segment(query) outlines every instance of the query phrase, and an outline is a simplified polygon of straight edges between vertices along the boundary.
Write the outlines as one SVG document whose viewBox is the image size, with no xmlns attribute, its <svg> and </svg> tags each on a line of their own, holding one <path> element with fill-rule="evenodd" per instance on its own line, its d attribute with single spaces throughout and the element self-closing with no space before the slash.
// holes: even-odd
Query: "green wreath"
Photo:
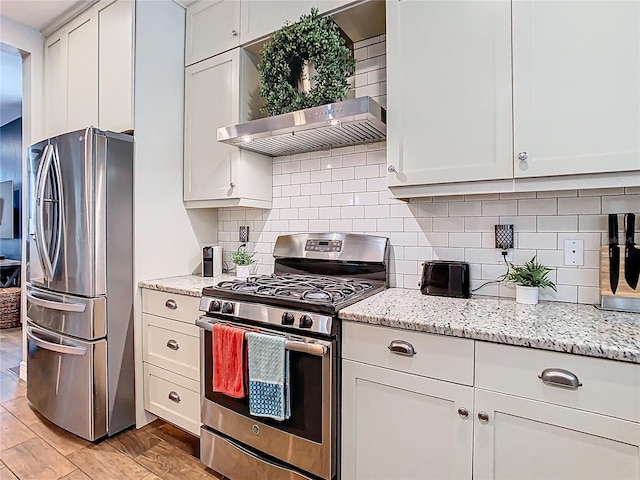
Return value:
<svg viewBox="0 0 640 480">
<path fill-rule="evenodd" d="M 260 95 L 267 102 L 260 110 L 270 115 L 275 115 L 340 101 L 344 99 L 350 87 L 348 79 L 355 72 L 355 62 L 334 21 L 318 14 L 318 10 L 314 6 L 309 15 L 302 15 L 299 22 L 286 25 L 274 33 L 270 41 L 263 49 L 258 67 L 261 82 Z M 316 85 L 307 92 L 298 91 L 297 84 L 305 61 L 314 64 L 316 73 L 310 80 L 314 80 Z"/>
</svg>

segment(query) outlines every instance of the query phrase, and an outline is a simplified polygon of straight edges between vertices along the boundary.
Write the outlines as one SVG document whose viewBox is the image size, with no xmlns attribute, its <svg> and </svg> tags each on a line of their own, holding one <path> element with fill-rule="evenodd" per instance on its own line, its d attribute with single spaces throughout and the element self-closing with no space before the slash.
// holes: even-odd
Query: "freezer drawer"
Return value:
<svg viewBox="0 0 640 480">
<path fill-rule="evenodd" d="M 90 441 L 98 439 L 106 435 L 108 430 L 107 405 L 107 339 L 90 342 L 81 341 L 49 332 L 28 322 L 26 328 L 28 348 L 27 359 L 28 380 L 27 385 L 27 398 L 36 410 L 52 422 L 64 429 Z"/>
<path fill-rule="evenodd" d="M 27 305 L 27 316 L 30 321 L 38 326 L 63 334 L 87 340 L 92 340 L 105 337 L 107 333 L 106 318 L 107 303 L 106 298 L 100 297 L 91 299 L 53 292 L 41 289 L 28 284 L 26 293 Z"/>
</svg>

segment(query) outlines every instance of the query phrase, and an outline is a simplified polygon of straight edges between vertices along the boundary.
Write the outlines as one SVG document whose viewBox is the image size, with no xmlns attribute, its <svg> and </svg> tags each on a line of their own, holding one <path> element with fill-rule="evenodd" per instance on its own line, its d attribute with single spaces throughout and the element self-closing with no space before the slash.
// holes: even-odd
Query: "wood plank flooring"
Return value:
<svg viewBox="0 0 640 480">
<path fill-rule="evenodd" d="M 100 442 L 92 443 L 74 436 L 52 424 L 32 409 L 26 397 L 26 384 L 6 369 L 19 365 L 21 354 L 21 329 L 0 330 L 0 480 L 184 480 L 215 479 L 226 480 L 222 476 L 204 466 L 199 460 L 199 439 L 169 424 L 158 420 L 140 429 L 133 428 Z"/>
</svg>

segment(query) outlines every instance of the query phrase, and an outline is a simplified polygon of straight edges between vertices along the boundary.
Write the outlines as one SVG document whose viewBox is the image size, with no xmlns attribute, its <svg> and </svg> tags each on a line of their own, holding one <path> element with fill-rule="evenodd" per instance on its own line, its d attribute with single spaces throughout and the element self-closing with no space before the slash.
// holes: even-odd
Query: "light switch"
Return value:
<svg viewBox="0 0 640 480">
<path fill-rule="evenodd" d="M 584 265 L 584 240 L 565 240 L 564 251 L 564 264 L 571 266 L 580 266 Z"/>
</svg>

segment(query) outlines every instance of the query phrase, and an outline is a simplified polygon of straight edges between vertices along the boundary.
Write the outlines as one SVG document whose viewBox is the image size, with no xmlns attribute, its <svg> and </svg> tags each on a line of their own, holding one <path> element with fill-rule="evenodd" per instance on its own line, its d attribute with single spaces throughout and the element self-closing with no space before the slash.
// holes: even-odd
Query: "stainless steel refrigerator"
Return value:
<svg viewBox="0 0 640 480">
<path fill-rule="evenodd" d="M 135 423 L 133 325 L 133 136 L 87 128 L 51 138 L 31 146 L 28 151 L 29 204 L 29 234 L 27 240 L 26 298 L 27 302 L 27 398 L 36 410 L 58 426 L 90 441 L 117 433 Z"/>
</svg>

